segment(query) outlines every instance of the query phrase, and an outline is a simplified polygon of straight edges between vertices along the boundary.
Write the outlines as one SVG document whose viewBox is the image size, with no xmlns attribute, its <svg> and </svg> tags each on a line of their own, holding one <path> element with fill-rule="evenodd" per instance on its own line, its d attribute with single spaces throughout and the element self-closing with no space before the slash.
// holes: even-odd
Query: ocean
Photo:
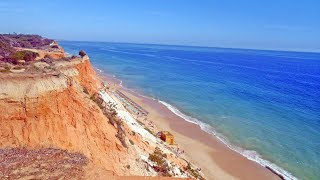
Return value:
<svg viewBox="0 0 320 180">
<path fill-rule="evenodd" d="M 231 148 L 249 158 L 261 164 L 270 166 L 290 178 L 307 179 L 320 179 L 320 53 L 292 52 L 198 47 L 156 45 L 116 43 L 60 41 L 67 53 L 76 54 L 82 49 L 88 53 L 94 67 L 117 78 L 122 80 L 124 86 L 158 100 L 177 114 L 194 123 L 201 125 L 202 129 L 218 137 Z"/>
</svg>

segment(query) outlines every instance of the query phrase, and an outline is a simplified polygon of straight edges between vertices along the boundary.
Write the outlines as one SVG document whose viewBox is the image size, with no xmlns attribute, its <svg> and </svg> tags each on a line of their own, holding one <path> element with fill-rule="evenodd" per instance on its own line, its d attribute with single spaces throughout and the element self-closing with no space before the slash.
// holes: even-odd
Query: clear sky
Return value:
<svg viewBox="0 0 320 180">
<path fill-rule="evenodd" d="M 38 34 L 56 39 L 117 42 L 193 45 L 223 47 L 263 49 L 277 49 L 307 51 L 320 51 L 320 0 L 111 0 L 26 0 L 0 0 L 0 33 L 6 33 L 13 32 Z"/>
</svg>

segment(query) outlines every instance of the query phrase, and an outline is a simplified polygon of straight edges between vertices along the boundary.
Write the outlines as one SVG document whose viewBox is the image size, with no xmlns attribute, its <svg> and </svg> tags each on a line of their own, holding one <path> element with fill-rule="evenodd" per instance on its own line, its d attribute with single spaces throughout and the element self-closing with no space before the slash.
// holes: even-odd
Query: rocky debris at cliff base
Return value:
<svg viewBox="0 0 320 180">
<path fill-rule="evenodd" d="M 15 148 L 10 149 L 0 149 L 0 179 L 17 179 L 21 178 L 30 179 L 82 179 L 84 176 L 84 172 L 83 168 L 88 164 L 87 158 L 83 155 L 79 153 L 70 153 L 64 150 L 47 148 L 43 149 L 34 150 Z"/>
</svg>

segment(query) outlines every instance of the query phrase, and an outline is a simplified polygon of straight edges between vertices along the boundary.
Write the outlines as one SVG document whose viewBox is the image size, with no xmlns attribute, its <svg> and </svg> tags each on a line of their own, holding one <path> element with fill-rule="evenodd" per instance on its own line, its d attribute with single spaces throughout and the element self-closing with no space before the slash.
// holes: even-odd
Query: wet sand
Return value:
<svg viewBox="0 0 320 180">
<path fill-rule="evenodd" d="M 116 79 L 105 74 L 98 74 L 103 80 L 112 84 L 113 88 L 118 89 L 142 107 L 149 112 L 148 119 L 152 121 L 160 131 L 164 130 L 169 131 L 175 136 L 176 147 L 185 151 L 184 155 L 186 159 L 202 169 L 201 171 L 207 179 L 254 179 L 265 180 L 276 179 L 280 179 L 280 177 L 273 173 L 271 171 L 255 162 L 248 160 L 247 158 L 232 150 L 215 137 L 205 132 L 197 125 L 186 121 L 169 110 L 167 107 L 155 100 L 141 96 L 137 93 L 131 91 L 118 85 L 119 81 Z"/>
</svg>

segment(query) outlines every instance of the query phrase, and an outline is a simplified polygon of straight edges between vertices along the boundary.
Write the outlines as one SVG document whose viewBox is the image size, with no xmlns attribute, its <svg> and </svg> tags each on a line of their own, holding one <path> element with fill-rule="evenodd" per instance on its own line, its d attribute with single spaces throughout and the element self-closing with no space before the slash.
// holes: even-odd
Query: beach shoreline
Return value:
<svg viewBox="0 0 320 180">
<path fill-rule="evenodd" d="M 160 131 L 169 131 L 173 134 L 178 145 L 176 147 L 186 151 L 185 157 L 191 162 L 202 169 L 202 172 L 207 179 L 282 179 L 281 175 L 276 172 L 253 161 L 233 150 L 216 137 L 206 132 L 197 124 L 189 122 L 184 119 L 173 112 L 164 104 L 155 99 L 141 95 L 141 93 L 133 91 L 127 88 L 122 86 L 122 81 L 119 79 L 98 69 L 98 77 L 104 82 L 108 82 L 111 87 L 119 90 L 132 100 L 140 105 L 149 112 L 148 119 L 152 121 Z"/>
</svg>

